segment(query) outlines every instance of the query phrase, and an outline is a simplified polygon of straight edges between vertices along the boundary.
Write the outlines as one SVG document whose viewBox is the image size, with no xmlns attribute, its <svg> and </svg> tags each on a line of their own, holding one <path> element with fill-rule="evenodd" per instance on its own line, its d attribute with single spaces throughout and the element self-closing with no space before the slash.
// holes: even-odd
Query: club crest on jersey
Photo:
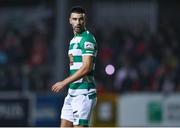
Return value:
<svg viewBox="0 0 180 128">
<path fill-rule="evenodd" d="M 94 44 L 90 42 L 85 42 L 84 44 L 84 48 L 88 50 L 94 50 Z"/>
<path fill-rule="evenodd" d="M 78 45 L 76 42 L 73 47 L 73 49 L 77 49 Z"/>
</svg>

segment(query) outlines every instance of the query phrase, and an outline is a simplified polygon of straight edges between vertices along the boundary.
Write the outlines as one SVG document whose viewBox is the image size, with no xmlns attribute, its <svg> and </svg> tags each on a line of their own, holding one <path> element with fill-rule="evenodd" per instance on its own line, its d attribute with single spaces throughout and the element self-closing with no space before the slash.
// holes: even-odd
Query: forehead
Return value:
<svg viewBox="0 0 180 128">
<path fill-rule="evenodd" d="M 85 14 L 83 13 L 78 13 L 72 12 L 74 13 L 71 13 L 70 17 L 73 18 L 78 18 L 85 17 Z"/>
</svg>

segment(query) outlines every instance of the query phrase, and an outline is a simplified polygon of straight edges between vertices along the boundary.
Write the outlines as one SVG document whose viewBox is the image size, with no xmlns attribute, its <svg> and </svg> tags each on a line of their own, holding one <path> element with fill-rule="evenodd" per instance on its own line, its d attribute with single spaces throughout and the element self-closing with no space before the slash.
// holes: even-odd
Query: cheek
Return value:
<svg viewBox="0 0 180 128">
<path fill-rule="evenodd" d="M 71 26 L 74 27 L 74 23 L 72 22 L 70 22 Z"/>
<path fill-rule="evenodd" d="M 75 24 L 72 24 L 73 29 L 75 26 Z"/>
<path fill-rule="evenodd" d="M 70 24 L 73 26 L 74 23 L 73 20 L 70 20 Z"/>
<path fill-rule="evenodd" d="M 85 22 L 83 21 L 81 21 L 81 25 L 85 25 Z"/>
</svg>

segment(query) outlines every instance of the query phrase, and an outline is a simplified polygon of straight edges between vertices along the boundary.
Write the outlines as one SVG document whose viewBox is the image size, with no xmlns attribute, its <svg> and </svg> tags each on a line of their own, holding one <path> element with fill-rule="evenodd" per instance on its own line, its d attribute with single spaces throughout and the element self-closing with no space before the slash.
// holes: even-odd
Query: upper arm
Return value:
<svg viewBox="0 0 180 128">
<path fill-rule="evenodd" d="M 87 37 L 83 39 L 81 43 L 82 55 L 83 66 L 89 69 L 90 71 L 92 68 L 95 55 L 96 57 L 97 48 L 95 40 L 91 37 Z"/>
<path fill-rule="evenodd" d="M 96 40 L 95 39 L 92 35 L 89 35 L 85 37 L 84 36 L 81 42 L 80 41 L 80 45 L 82 50 L 82 56 L 88 55 L 92 56 L 96 56 L 97 48 Z"/>
<path fill-rule="evenodd" d="M 85 67 L 89 70 L 87 71 L 91 71 L 93 68 L 94 62 L 96 57 L 97 51 L 97 46 L 96 41 L 93 35 L 91 34 L 86 34 L 88 35 L 84 36 L 80 43 L 81 51 L 82 49 L 82 55 L 83 67 Z"/>
<path fill-rule="evenodd" d="M 93 64 L 93 57 L 94 56 L 87 55 L 83 56 L 82 60 L 83 62 L 83 67 L 87 69 L 89 70 L 87 71 L 91 71 Z"/>
</svg>

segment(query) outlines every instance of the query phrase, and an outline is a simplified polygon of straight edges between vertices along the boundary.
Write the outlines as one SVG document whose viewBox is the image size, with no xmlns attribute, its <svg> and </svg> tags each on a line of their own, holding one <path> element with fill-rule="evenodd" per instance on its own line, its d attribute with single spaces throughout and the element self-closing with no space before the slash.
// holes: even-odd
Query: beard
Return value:
<svg viewBox="0 0 180 128">
<path fill-rule="evenodd" d="M 75 33 L 80 33 L 83 29 L 84 31 L 84 27 L 82 26 L 74 26 L 73 30 L 74 30 Z"/>
</svg>

